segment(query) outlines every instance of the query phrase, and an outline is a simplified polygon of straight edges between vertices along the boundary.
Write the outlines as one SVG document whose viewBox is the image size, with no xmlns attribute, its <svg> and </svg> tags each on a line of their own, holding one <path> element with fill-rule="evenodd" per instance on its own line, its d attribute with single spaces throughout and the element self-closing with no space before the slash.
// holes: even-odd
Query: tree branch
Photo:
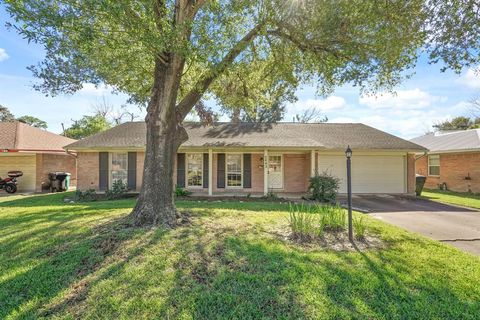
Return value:
<svg viewBox="0 0 480 320">
<path fill-rule="evenodd" d="M 223 59 L 214 66 L 199 80 L 191 91 L 181 100 L 177 106 L 177 120 L 181 122 L 199 100 L 214 80 L 227 69 L 227 68 L 235 59 L 247 46 L 258 34 L 265 24 L 261 22 L 252 29 L 225 55 Z"/>
<path fill-rule="evenodd" d="M 302 42 L 301 40 L 297 39 L 290 34 L 283 31 L 279 28 L 280 29 L 271 30 L 267 31 L 267 34 L 273 35 L 284 39 L 289 41 L 299 48 L 302 51 L 307 52 L 309 51 L 313 53 L 318 53 L 321 51 L 326 52 L 331 54 L 337 58 L 348 58 L 348 57 L 335 50 L 316 44 L 311 44 L 307 42 Z"/>
</svg>

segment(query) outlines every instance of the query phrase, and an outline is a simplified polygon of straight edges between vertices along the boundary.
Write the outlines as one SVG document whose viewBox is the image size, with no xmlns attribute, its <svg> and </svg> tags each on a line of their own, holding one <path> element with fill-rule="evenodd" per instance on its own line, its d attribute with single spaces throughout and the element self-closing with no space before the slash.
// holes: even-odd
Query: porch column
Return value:
<svg viewBox="0 0 480 320">
<path fill-rule="evenodd" d="M 315 176 L 316 170 L 315 171 L 316 167 L 315 161 L 316 159 L 316 155 L 315 157 L 316 153 L 315 150 L 311 150 L 311 175 L 310 175 L 311 177 Z"/>
<path fill-rule="evenodd" d="M 267 195 L 268 193 L 268 165 L 269 167 L 268 160 L 268 151 L 266 148 L 264 151 L 263 163 L 264 169 L 264 195 Z"/>
<path fill-rule="evenodd" d="M 209 149 L 208 152 L 209 155 L 208 160 L 208 195 L 211 196 L 213 195 L 213 157 L 213 153 L 212 149 Z"/>
</svg>

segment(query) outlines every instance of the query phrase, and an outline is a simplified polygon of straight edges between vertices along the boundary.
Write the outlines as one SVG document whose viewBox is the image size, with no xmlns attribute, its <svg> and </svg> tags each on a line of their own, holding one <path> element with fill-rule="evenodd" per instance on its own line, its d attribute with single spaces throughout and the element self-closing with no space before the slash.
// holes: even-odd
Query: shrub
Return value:
<svg viewBox="0 0 480 320">
<path fill-rule="evenodd" d="M 353 227 L 356 239 L 365 239 L 366 230 L 366 226 L 364 221 L 364 217 L 362 216 L 360 217 L 354 217 L 352 223 L 353 221 Z"/>
<path fill-rule="evenodd" d="M 318 222 L 318 217 L 307 206 L 306 210 L 304 206 L 295 206 L 291 205 L 289 209 L 290 212 L 289 217 L 289 224 L 292 233 L 292 237 L 297 240 L 304 241 L 308 241 L 312 239 L 316 236 L 320 236 L 322 228 L 318 228 L 317 224 Z"/>
<path fill-rule="evenodd" d="M 84 191 L 78 190 L 76 190 L 75 197 L 75 201 L 78 202 L 88 202 L 95 201 L 96 199 L 96 193 L 95 189 L 89 189 Z"/>
<path fill-rule="evenodd" d="M 310 178 L 309 183 L 310 199 L 317 201 L 331 203 L 335 202 L 340 184 L 340 179 L 332 175 L 326 171 L 325 171 L 320 174 L 316 173 L 314 176 Z"/>
<path fill-rule="evenodd" d="M 329 205 L 323 206 L 318 205 L 317 210 L 321 216 L 321 224 L 323 229 L 333 231 L 340 231 L 345 229 L 346 221 L 346 213 L 344 209 L 337 205 L 333 206 Z"/>
<path fill-rule="evenodd" d="M 128 190 L 127 185 L 121 180 L 115 180 L 112 185 L 112 188 L 106 191 L 105 194 L 106 198 L 110 200 L 119 199 L 124 197 Z"/>
<path fill-rule="evenodd" d="M 186 189 L 182 188 L 177 186 L 175 189 L 175 196 L 178 197 L 186 197 L 190 195 L 192 193 Z"/>
</svg>

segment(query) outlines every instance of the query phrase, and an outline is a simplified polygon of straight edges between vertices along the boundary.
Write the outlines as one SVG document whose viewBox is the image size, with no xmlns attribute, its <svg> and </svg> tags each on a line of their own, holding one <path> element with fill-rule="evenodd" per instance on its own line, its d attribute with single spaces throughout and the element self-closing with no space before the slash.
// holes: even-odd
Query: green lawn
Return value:
<svg viewBox="0 0 480 320">
<path fill-rule="evenodd" d="M 478 194 L 461 193 L 449 191 L 436 190 L 430 189 L 425 189 L 422 193 L 422 197 L 429 200 L 468 207 L 480 209 L 480 195 Z"/>
<path fill-rule="evenodd" d="M 343 252 L 293 244 L 278 235 L 278 230 L 286 229 L 287 205 L 262 202 L 258 203 L 181 201 L 177 206 L 189 214 L 189 221 L 174 230 L 129 228 L 126 217 L 133 204 L 133 200 L 79 204 L 63 204 L 61 194 L 26 197 L 0 198 L 0 319 L 34 318 L 175 319 L 251 319 L 255 318 L 328 319 L 477 319 L 480 312 L 480 259 L 443 244 L 398 229 L 367 217 L 368 228 L 385 240 L 385 249 Z"/>
</svg>

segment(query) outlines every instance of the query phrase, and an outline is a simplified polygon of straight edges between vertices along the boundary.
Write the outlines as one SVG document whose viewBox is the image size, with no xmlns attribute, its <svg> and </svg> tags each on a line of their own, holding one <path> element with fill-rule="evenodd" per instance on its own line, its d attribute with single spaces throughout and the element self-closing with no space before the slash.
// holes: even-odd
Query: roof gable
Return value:
<svg viewBox="0 0 480 320">
<path fill-rule="evenodd" d="M 184 125 L 190 138 L 181 147 L 220 147 L 224 148 L 243 147 L 255 148 L 272 147 L 298 148 L 343 149 L 348 145 L 356 149 L 399 150 L 426 150 L 421 146 L 365 125 L 361 124 L 318 123 L 314 124 L 290 123 L 263 124 L 253 123 L 217 123 L 212 126 L 204 126 L 199 123 L 185 123 Z M 128 148 L 144 148 L 146 144 L 146 126 L 144 122 L 129 122 L 76 142 L 66 147 L 71 150 L 87 149 Z"/>
</svg>

